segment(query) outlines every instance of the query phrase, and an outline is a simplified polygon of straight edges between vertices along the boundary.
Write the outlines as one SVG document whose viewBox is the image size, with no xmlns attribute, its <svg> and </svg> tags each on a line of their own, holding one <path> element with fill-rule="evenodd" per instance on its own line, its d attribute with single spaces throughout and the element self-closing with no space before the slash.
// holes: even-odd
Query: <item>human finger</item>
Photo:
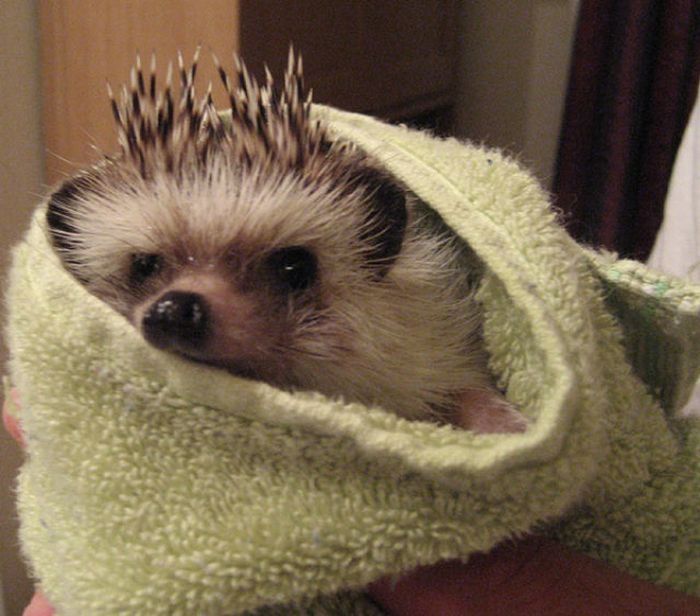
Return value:
<svg viewBox="0 0 700 616">
<path fill-rule="evenodd" d="M 11 389 L 8 396 L 4 398 L 2 413 L 3 424 L 6 430 L 15 440 L 20 446 L 25 447 L 25 442 L 19 422 L 16 417 L 15 411 L 20 407 L 19 392 L 15 389 Z"/>
<path fill-rule="evenodd" d="M 30 603 L 24 611 L 22 616 L 54 616 L 54 609 L 43 594 L 39 591 L 37 591 L 32 599 Z"/>
</svg>

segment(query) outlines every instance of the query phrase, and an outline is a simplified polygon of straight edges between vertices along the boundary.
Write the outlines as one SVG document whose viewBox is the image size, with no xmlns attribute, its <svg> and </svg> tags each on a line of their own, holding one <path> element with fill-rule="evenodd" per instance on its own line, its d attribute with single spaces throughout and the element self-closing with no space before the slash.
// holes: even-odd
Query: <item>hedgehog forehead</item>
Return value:
<svg viewBox="0 0 700 616">
<path fill-rule="evenodd" d="M 103 197 L 92 205 L 93 217 L 125 246 L 136 247 L 141 251 L 165 252 L 205 260 L 219 259 L 234 250 L 251 256 L 286 246 L 303 245 L 331 255 L 336 258 L 353 251 L 359 242 L 359 230 L 365 222 L 361 200 L 366 197 L 360 189 L 348 192 L 331 183 L 309 184 L 295 174 L 256 172 L 243 168 L 229 167 L 223 159 L 213 160 L 206 174 L 192 174 L 186 182 L 164 173 Z"/>
</svg>

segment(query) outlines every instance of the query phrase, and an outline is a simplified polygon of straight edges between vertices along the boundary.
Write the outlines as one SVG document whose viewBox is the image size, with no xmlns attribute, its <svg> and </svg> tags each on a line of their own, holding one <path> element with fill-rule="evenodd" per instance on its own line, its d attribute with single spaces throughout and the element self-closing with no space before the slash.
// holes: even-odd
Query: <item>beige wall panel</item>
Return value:
<svg viewBox="0 0 700 616">
<path fill-rule="evenodd" d="M 458 94 L 455 115 L 457 133 L 463 137 L 506 149 L 515 154 L 547 184 L 552 181 L 578 4 L 578 0 L 491 0 L 484 2 L 466 0 L 461 4 L 460 27 L 460 57 Z"/>
<path fill-rule="evenodd" d="M 40 5 L 43 85 L 45 137 L 47 149 L 47 176 L 51 183 L 97 157 L 92 145 L 103 151 L 111 151 L 114 147 L 114 132 L 106 94 L 106 80 L 115 87 L 127 81 L 136 53 L 140 52 L 146 67 L 154 50 L 159 60 L 158 76 L 164 78 L 168 61 L 176 59 L 176 51 L 181 49 L 186 59 L 191 57 L 198 44 L 203 43 L 205 55 L 211 49 L 228 62 L 233 51 L 238 49 L 238 0 L 118 0 L 41 0 Z M 197 79 L 204 89 L 208 81 L 219 83 L 212 64 L 207 58 Z"/>
</svg>

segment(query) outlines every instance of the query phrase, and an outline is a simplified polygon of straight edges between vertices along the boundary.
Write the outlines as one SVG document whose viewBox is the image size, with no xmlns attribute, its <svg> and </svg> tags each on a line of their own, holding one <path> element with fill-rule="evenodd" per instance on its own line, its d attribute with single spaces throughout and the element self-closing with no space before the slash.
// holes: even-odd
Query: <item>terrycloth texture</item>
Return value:
<svg viewBox="0 0 700 616">
<path fill-rule="evenodd" d="M 22 393 L 21 418 L 30 454 L 20 476 L 19 495 L 23 547 L 44 589 L 61 614 L 213 614 L 241 612 L 299 602 L 308 613 L 370 613 L 375 610 L 358 595 L 340 594 L 388 573 L 489 548 L 503 538 L 543 527 L 577 548 L 605 558 L 640 576 L 700 595 L 700 440 L 698 429 L 673 418 L 698 374 L 700 289 L 580 249 L 557 225 L 539 186 L 514 163 L 493 152 L 383 124 L 366 117 L 318 108 L 338 135 L 353 140 L 380 159 L 472 247 L 486 267 L 480 294 L 485 310 L 485 332 L 494 370 L 510 397 L 533 421 L 525 434 L 477 436 L 465 431 L 399 419 L 380 410 L 331 401 L 315 394 L 289 394 L 154 350 L 125 322 L 64 272 L 46 242 L 43 210 L 38 211 L 26 240 L 16 249 L 9 294 L 12 380 Z M 625 320 L 620 329 L 612 311 Z"/>
</svg>

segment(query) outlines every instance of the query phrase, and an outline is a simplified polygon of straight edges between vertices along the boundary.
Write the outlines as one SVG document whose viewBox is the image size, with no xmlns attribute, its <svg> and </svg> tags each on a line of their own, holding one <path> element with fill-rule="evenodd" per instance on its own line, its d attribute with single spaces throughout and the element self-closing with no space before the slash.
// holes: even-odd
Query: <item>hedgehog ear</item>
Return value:
<svg viewBox="0 0 700 616">
<path fill-rule="evenodd" d="M 393 178 L 378 170 L 370 168 L 361 171 L 353 184 L 364 189 L 368 197 L 367 203 L 367 223 L 361 235 L 361 239 L 368 244 L 367 263 L 378 278 L 384 277 L 395 261 L 402 247 L 408 216 L 406 204 L 406 192 Z"/>
<path fill-rule="evenodd" d="M 49 234 L 54 247 L 61 257 L 65 265 L 76 277 L 80 278 L 75 263 L 71 258 L 78 233 L 74 220 L 75 213 L 81 206 L 81 196 L 90 189 L 90 178 L 86 175 L 79 175 L 65 181 L 49 198 L 47 207 L 46 218 Z"/>
<path fill-rule="evenodd" d="M 81 176 L 76 176 L 63 182 L 57 190 L 49 197 L 46 216 L 49 231 L 55 248 L 61 251 L 70 249 L 72 245 L 72 238 L 77 232 L 72 220 L 72 215 L 79 206 L 79 195 L 86 189 L 86 180 Z"/>
</svg>

